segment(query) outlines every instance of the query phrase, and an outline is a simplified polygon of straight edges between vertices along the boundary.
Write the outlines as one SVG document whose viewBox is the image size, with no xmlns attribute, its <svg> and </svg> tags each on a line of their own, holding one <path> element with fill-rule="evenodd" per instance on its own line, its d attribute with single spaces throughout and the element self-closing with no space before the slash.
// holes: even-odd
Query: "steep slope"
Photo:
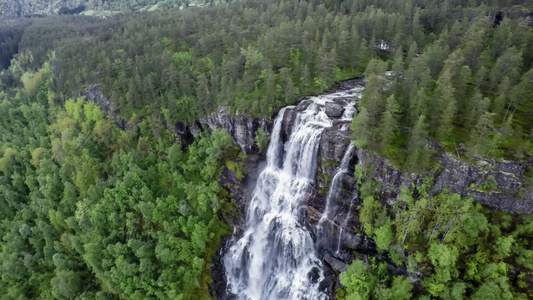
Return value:
<svg viewBox="0 0 533 300">
<path fill-rule="evenodd" d="M 0 17 L 19 17 L 37 15 L 68 14 L 78 14 L 89 10 L 115 12 L 130 12 L 142 9 L 147 9 L 160 2 L 168 8 L 178 4 L 180 1 L 168 0 L 137 0 L 133 1 L 117 0 L 109 0 L 105 1 L 95 0 L 0 0 Z"/>
</svg>

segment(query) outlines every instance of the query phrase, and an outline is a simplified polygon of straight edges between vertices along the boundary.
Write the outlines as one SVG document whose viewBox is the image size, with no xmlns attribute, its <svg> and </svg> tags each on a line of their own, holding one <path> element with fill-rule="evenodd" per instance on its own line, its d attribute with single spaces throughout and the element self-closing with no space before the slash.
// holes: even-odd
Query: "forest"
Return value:
<svg viewBox="0 0 533 300">
<path fill-rule="evenodd" d="M 389 158 L 400 169 L 423 175 L 436 166 L 438 153 L 448 152 L 467 162 L 481 159 L 531 161 L 533 154 L 533 25 L 530 0 L 398 0 L 248 0 L 207 2 L 200 8 L 141 11 L 110 1 L 91 1 L 109 10 L 125 11 L 105 18 L 77 15 L 0 19 L 0 289 L 6 299 L 210 299 L 210 262 L 222 239 L 232 233 L 228 220 L 237 213 L 231 198 L 217 180 L 225 167 L 240 173 L 245 156 L 225 131 L 205 132 L 191 144 L 176 138 L 163 124 L 191 122 L 225 107 L 234 115 L 272 118 L 281 107 L 295 103 L 298 99 L 327 91 L 343 80 L 364 76 L 367 85 L 352 125 L 354 144 Z M 429 194 L 430 178 L 422 185 L 403 189 L 393 209 L 380 205 L 378 183 L 368 176 L 370 165 L 356 168 L 363 203 L 358 212 L 361 232 L 374 239 L 380 252 L 412 274 L 419 273 L 424 277 L 420 286 L 412 287 L 408 277 L 394 277 L 380 261 L 356 260 L 340 278 L 344 288 L 337 293 L 339 299 L 526 299 L 533 296 L 533 221 L 530 216 L 495 212 L 455 193 Z M 118 115 L 134 128 L 124 131 L 95 104 L 78 96 L 94 84 L 115 104 Z M 533 172 L 530 165 L 525 188 L 533 189 Z M 488 182 L 482 189 L 497 191 L 497 187 Z"/>
<path fill-rule="evenodd" d="M 10 18 L 25 17 L 39 17 L 49 15 L 67 15 L 82 14 L 106 16 L 124 12 L 143 11 L 164 8 L 178 7 L 187 4 L 192 1 L 172 0 L 72 0 L 64 1 L 42 0 L 0 0 L 0 17 Z"/>
</svg>

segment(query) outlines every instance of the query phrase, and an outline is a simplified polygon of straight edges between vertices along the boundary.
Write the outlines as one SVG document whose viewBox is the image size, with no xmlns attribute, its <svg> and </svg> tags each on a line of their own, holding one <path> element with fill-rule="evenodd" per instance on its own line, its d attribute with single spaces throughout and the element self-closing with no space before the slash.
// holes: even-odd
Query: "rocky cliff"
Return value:
<svg viewBox="0 0 533 300">
<path fill-rule="evenodd" d="M 460 194 L 464 197 L 472 196 L 476 202 L 487 206 L 494 210 L 503 211 L 509 213 L 522 213 L 529 214 L 533 213 L 533 190 L 526 188 L 524 183 L 527 164 L 514 162 L 498 162 L 487 160 L 479 160 L 474 164 L 466 163 L 447 153 L 443 153 L 438 161 L 441 165 L 438 171 L 433 174 L 434 184 L 430 194 L 437 194 L 445 188 L 449 188 L 451 192 Z M 382 188 L 381 195 L 389 204 L 393 203 L 402 186 L 408 186 L 420 184 L 422 180 L 421 176 L 400 171 L 385 159 L 368 150 L 359 149 L 356 156 L 360 162 L 371 164 L 374 170 L 373 177 L 381 183 Z M 493 183 L 491 188 L 486 187 L 489 183 Z"/>
<path fill-rule="evenodd" d="M 266 132 L 270 132 L 272 124 L 272 120 L 267 118 L 256 119 L 243 115 L 234 116 L 225 107 L 219 107 L 216 112 L 195 122 L 185 123 L 187 122 L 180 122 L 173 124 L 166 122 L 163 125 L 173 133 L 176 138 L 180 140 L 185 144 L 191 143 L 195 136 L 206 130 L 212 131 L 218 129 L 228 132 L 232 137 L 236 145 L 240 147 L 245 154 L 259 154 L 261 151 L 255 140 L 257 132 L 260 128 Z M 129 130 L 134 127 L 127 121 L 120 117 L 114 103 L 104 96 L 99 86 L 95 85 L 90 85 L 80 96 L 98 105 L 102 111 L 106 112 L 116 123 L 122 130 Z"/>
</svg>

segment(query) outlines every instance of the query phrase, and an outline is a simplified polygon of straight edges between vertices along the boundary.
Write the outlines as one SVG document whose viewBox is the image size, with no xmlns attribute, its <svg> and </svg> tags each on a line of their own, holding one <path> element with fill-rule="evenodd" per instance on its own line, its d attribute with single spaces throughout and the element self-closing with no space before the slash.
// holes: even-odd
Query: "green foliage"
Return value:
<svg viewBox="0 0 533 300">
<path fill-rule="evenodd" d="M 295 102 L 299 97 L 322 92 L 341 80 L 365 74 L 368 83 L 352 125 L 357 148 L 366 147 L 386 155 L 406 170 L 421 173 L 431 167 L 432 139 L 459 156 L 528 159 L 533 152 L 531 112 L 533 89 L 532 53 L 533 35 L 530 27 L 502 1 L 364 1 L 331 1 L 323 2 L 254 0 L 236 2 L 197 9 L 172 10 L 116 15 L 105 18 L 65 16 L 1 22 L 0 27 L 0 68 L 10 67 L 0 73 L 0 234 L 4 242 L 0 251 L 0 289 L 6 299 L 58 298 L 207 299 L 210 261 L 222 235 L 230 232 L 219 218 L 227 207 L 226 194 L 217 181 L 223 165 L 244 176 L 229 135 L 217 131 L 199 138 L 191 145 L 176 144 L 166 126 L 177 121 L 193 122 L 220 108 L 255 117 L 270 117 L 281 107 Z M 411 189 L 403 188 L 393 210 L 381 204 L 379 182 L 367 177 L 369 165 L 355 169 L 363 203 L 358 209 L 363 231 L 375 239 L 381 251 L 396 247 L 390 254 L 395 263 L 407 263 L 410 271 L 420 271 L 425 278 L 422 288 L 413 291 L 406 278 L 393 278 L 383 263 L 355 261 L 340 278 L 346 289 L 346 299 L 396 299 L 440 297 L 446 299 L 503 299 L 531 297 L 531 287 L 513 271 L 530 274 L 533 260 L 531 219 L 523 216 L 507 217 L 488 211 L 468 199 L 447 191 L 433 196 L 429 181 Z M 91 85 L 99 85 L 118 115 L 134 126 L 131 131 L 122 131 L 91 102 L 67 99 Z M 88 1 L 89 8 L 133 11 L 156 2 L 138 1 Z M 268 144 L 268 137 L 259 132 L 255 139 L 260 148 Z M 169 0 L 145 10 L 179 5 Z M 480 189 L 496 190 L 490 178 Z M 375 46 L 384 40 L 395 53 Z M 532 185 L 528 171 L 525 190 Z M 505 17 L 496 25 L 496 13 Z"/>
<path fill-rule="evenodd" d="M 242 165 L 237 162 L 230 160 L 229 159 L 226 163 L 226 167 L 230 170 L 234 172 L 238 180 L 242 180 L 244 178 L 244 174 L 242 169 L 243 167 Z"/>
<path fill-rule="evenodd" d="M 255 141 L 258 146 L 261 150 L 266 149 L 267 145 L 268 147 L 268 142 L 270 141 L 270 137 L 268 133 L 264 131 L 262 127 L 260 127 L 257 131 L 255 137 Z"/>
<path fill-rule="evenodd" d="M 371 196 L 363 198 L 363 205 L 359 215 L 360 219 L 363 224 L 365 233 L 368 235 L 372 235 L 375 230 L 375 224 L 376 218 L 380 215 L 381 211 L 381 204 Z"/>
<path fill-rule="evenodd" d="M 435 274 L 433 278 L 436 282 L 444 284 L 450 281 L 457 276 L 455 267 L 458 255 L 458 251 L 457 248 L 447 246 L 443 244 L 437 242 L 433 242 L 430 247 L 428 251 L 428 256 L 435 268 Z M 436 292 L 430 288 L 430 293 L 434 295 L 434 296 L 438 295 L 441 291 Z"/>
<path fill-rule="evenodd" d="M 486 177 L 481 187 L 482 190 L 485 191 L 495 191 L 498 189 L 498 185 L 495 179 L 492 175 L 490 175 Z"/>
<path fill-rule="evenodd" d="M 35 96 L 38 90 L 39 85 L 40 85 L 44 75 L 44 71 L 40 69 L 40 71 L 34 74 L 25 73 L 21 79 L 21 80 L 26 91 L 29 95 Z"/>
<path fill-rule="evenodd" d="M 390 287 L 391 294 L 389 299 L 393 299 L 404 300 L 411 299 L 412 295 L 411 293 L 412 287 L 412 285 L 409 279 L 398 276 L 394 278 L 391 288 Z"/>
<path fill-rule="evenodd" d="M 355 260 L 350 266 L 349 264 L 347 271 L 340 274 L 340 280 L 346 290 L 347 294 L 346 300 L 357 299 L 370 299 L 370 296 L 375 287 L 377 283 L 377 278 L 371 274 L 367 269 L 363 262 L 359 260 Z"/>
<path fill-rule="evenodd" d="M 375 233 L 376 237 L 375 242 L 376 240 L 377 248 L 380 251 L 385 251 L 389 249 L 389 247 L 394 240 L 394 238 L 391 226 L 392 226 L 392 222 L 388 219 L 381 227 L 377 229 Z"/>
<path fill-rule="evenodd" d="M 437 3 L 411 10 L 412 28 L 420 28 L 420 13 L 426 14 L 429 8 L 442 14 L 432 25 L 426 24 L 425 30 L 411 32 L 410 37 L 397 51 L 393 60 L 389 55 L 383 63 L 377 58 L 370 60 L 365 71 L 367 86 L 359 107 L 360 115 L 354 119 L 354 138 L 358 146 L 372 149 L 384 154 L 401 167 L 418 173 L 426 170 L 429 164 L 428 141 L 433 140 L 444 146 L 444 150 L 473 158 L 480 157 L 522 159 L 532 156 L 530 138 L 533 124 L 527 117 L 525 103 L 531 104 L 531 87 L 533 82 L 532 59 L 518 35 L 527 36 L 528 44 L 532 43 L 531 29 L 520 23 L 519 19 L 506 17 L 501 24 L 493 24 L 489 20 L 495 16 L 484 7 L 470 1 L 468 10 L 463 7 L 455 12 L 477 12 L 477 17 L 470 18 L 468 22 L 459 22 L 455 17 L 447 17 L 451 3 L 445 2 L 441 8 Z M 394 98 L 399 104 L 393 114 L 385 99 Z M 504 9 L 505 2 L 490 2 L 490 7 Z M 387 61 L 392 67 L 393 74 L 387 75 Z M 406 133 L 409 137 L 394 138 Z M 520 120 L 516 119 L 519 110 Z M 407 156 L 406 160 L 397 158 Z"/>
<path fill-rule="evenodd" d="M 348 268 L 346 272 L 340 274 L 340 280 L 344 287 L 346 292 L 345 299 L 352 299 L 356 300 L 363 299 L 409 299 L 413 296 L 411 295 L 412 285 L 408 278 L 398 277 L 391 278 L 387 270 L 386 264 L 380 264 L 376 265 L 372 259 L 371 266 L 367 267 L 361 260 L 355 260 Z M 380 280 L 377 278 L 387 278 Z"/>
<path fill-rule="evenodd" d="M 0 250 L 1 287 L 6 299 L 33 298 L 72 299 L 76 298 L 187 299 L 209 299 L 210 261 L 219 245 L 221 236 L 231 232 L 218 216 L 228 197 L 216 181 L 227 159 L 236 156 L 231 137 L 227 133 L 218 131 L 200 137 L 184 152 L 181 145 L 173 143 L 171 136 L 157 119 L 152 122 L 145 120 L 139 125 L 138 135 L 126 137 L 131 132 L 122 132 L 91 102 L 68 100 L 63 106 L 49 106 L 48 99 L 38 96 L 50 83 L 50 74 L 44 71 L 36 93 L 20 93 L 0 103 L 0 134 L 2 141 L 0 151 L 0 217 L 4 225 L 0 227 L 0 234 L 5 242 Z"/>
<path fill-rule="evenodd" d="M 423 274 L 420 290 L 413 292 L 417 298 L 430 297 L 446 299 L 457 299 L 486 297 L 490 299 L 525 299 L 529 285 L 522 279 L 518 278 L 510 272 L 510 268 L 532 270 L 531 260 L 533 253 L 530 249 L 533 224 L 528 216 L 513 216 L 500 212 L 494 212 L 473 203 L 473 199 L 450 193 L 447 189 L 436 195 L 430 195 L 429 191 L 433 184 L 431 179 L 426 179 L 423 184 L 409 188 L 403 186 L 392 209 L 381 206 L 377 200 L 380 191 L 372 189 L 372 180 L 366 176 L 358 176 L 363 205 L 360 209 L 359 219 L 366 234 L 373 238 L 380 252 L 386 251 L 391 260 L 397 265 L 405 267 L 409 273 L 419 272 Z M 346 287 L 346 299 L 400 299 L 400 295 L 392 296 L 395 290 L 403 290 L 399 287 L 395 289 L 389 273 L 380 268 L 372 263 L 370 267 L 354 275 L 353 270 L 351 275 L 360 280 L 345 283 L 350 284 L 358 283 L 352 288 Z M 361 283 L 373 283 L 373 291 L 364 297 L 360 286 L 367 286 Z M 356 174 L 364 174 L 365 165 L 361 165 L 356 169 Z M 407 284 L 403 294 L 410 296 L 411 291 Z M 362 263 L 356 262 L 358 269 Z M 408 281 L 407 277 L 401 280 Z"/>
<path fill-rule="evenodd" d="M 366 65 L 371 47 L 365 45 L 373 32 L 357 24 L 368 24 L 357 16 L 367 14 L 362 7 L 345 10 L 329 9 L 323 10 L 324 6 L 307 4 L 300 6 L 296 0 L 288 4 L 275 1 L 245 1 L 199 9 L 169 9 L 131 15 L 115 15 L 105 19 L 69 16 L 51 17 L 36 21 L 25 29 L 19 48 L 33 52 L 34 60 L 29 64 L 34 68 L 40 66 L 47 57 L 48 51 L 55 50 L 54 66 L 62 73 L 55 77 L 52 87 L 58 96 L 69 96 L 87 86 L 97 84 L 114 104 L 119 115 L 126 120 L 137 117 L 163 113 L 167 121 L 193 121 L 214 111 L 221 105 L 228 107 L 233 114 L 246 113 L 253 116 L 270 117 L 280 107 L 294 102 L 301 96 L 323 92 L 339 81 L 361 75 L 360 64 Z M 128 7 L 118 4 L 123 10 L 135 10 L 136 3 Z M 338 28 L 343 35 L 331 35 Z M 327 15 L 331 22 L 324 22 Z M 358 53 L 349 53 L 358 48 Z"/>
</svg>

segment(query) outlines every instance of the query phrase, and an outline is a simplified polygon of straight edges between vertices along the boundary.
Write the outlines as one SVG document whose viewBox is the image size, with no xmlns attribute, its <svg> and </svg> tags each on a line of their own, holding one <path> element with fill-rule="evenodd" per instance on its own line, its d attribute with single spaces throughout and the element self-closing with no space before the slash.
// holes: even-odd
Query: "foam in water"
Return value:
<svg viewBox="0 0 533 300">
<path fill-rule="evenodd" d="M 247 213 L 244 233 L 239 239 L 235 240 L 224 256 L 224 262 L 229 289 L 241 300 L 285 299 L 299 299 L 317 300 L 328 299 L 327 295 L 319 290 L 319 284 L 324 278 L 321 261 L 315 253 L 314 242 L 310 233 L 303 225 L 301 206 L 306 203 L 308 194 L 315 182 L 319 142 L 323 129 L 333 126 L 333 121 L 326 115 L 324 104 L 332 99 L 353 94 L 356 89 L 312 98 L 313 102 L 304 111 L 297 114 L 291 134 L 284 146 L 281 139 L 281 124 L 286 110 L 294 107 L 282 109 L 275 121 L 267 156 L 267 165 L 259 176 Z M 349 161 L 343 160 L 341 168 L 347 169 Z M 353 152 L 353 144 L 350 150 L 346 152 Z M 354 108 L 350 113 L 353 117 Z"/>
</svg>

